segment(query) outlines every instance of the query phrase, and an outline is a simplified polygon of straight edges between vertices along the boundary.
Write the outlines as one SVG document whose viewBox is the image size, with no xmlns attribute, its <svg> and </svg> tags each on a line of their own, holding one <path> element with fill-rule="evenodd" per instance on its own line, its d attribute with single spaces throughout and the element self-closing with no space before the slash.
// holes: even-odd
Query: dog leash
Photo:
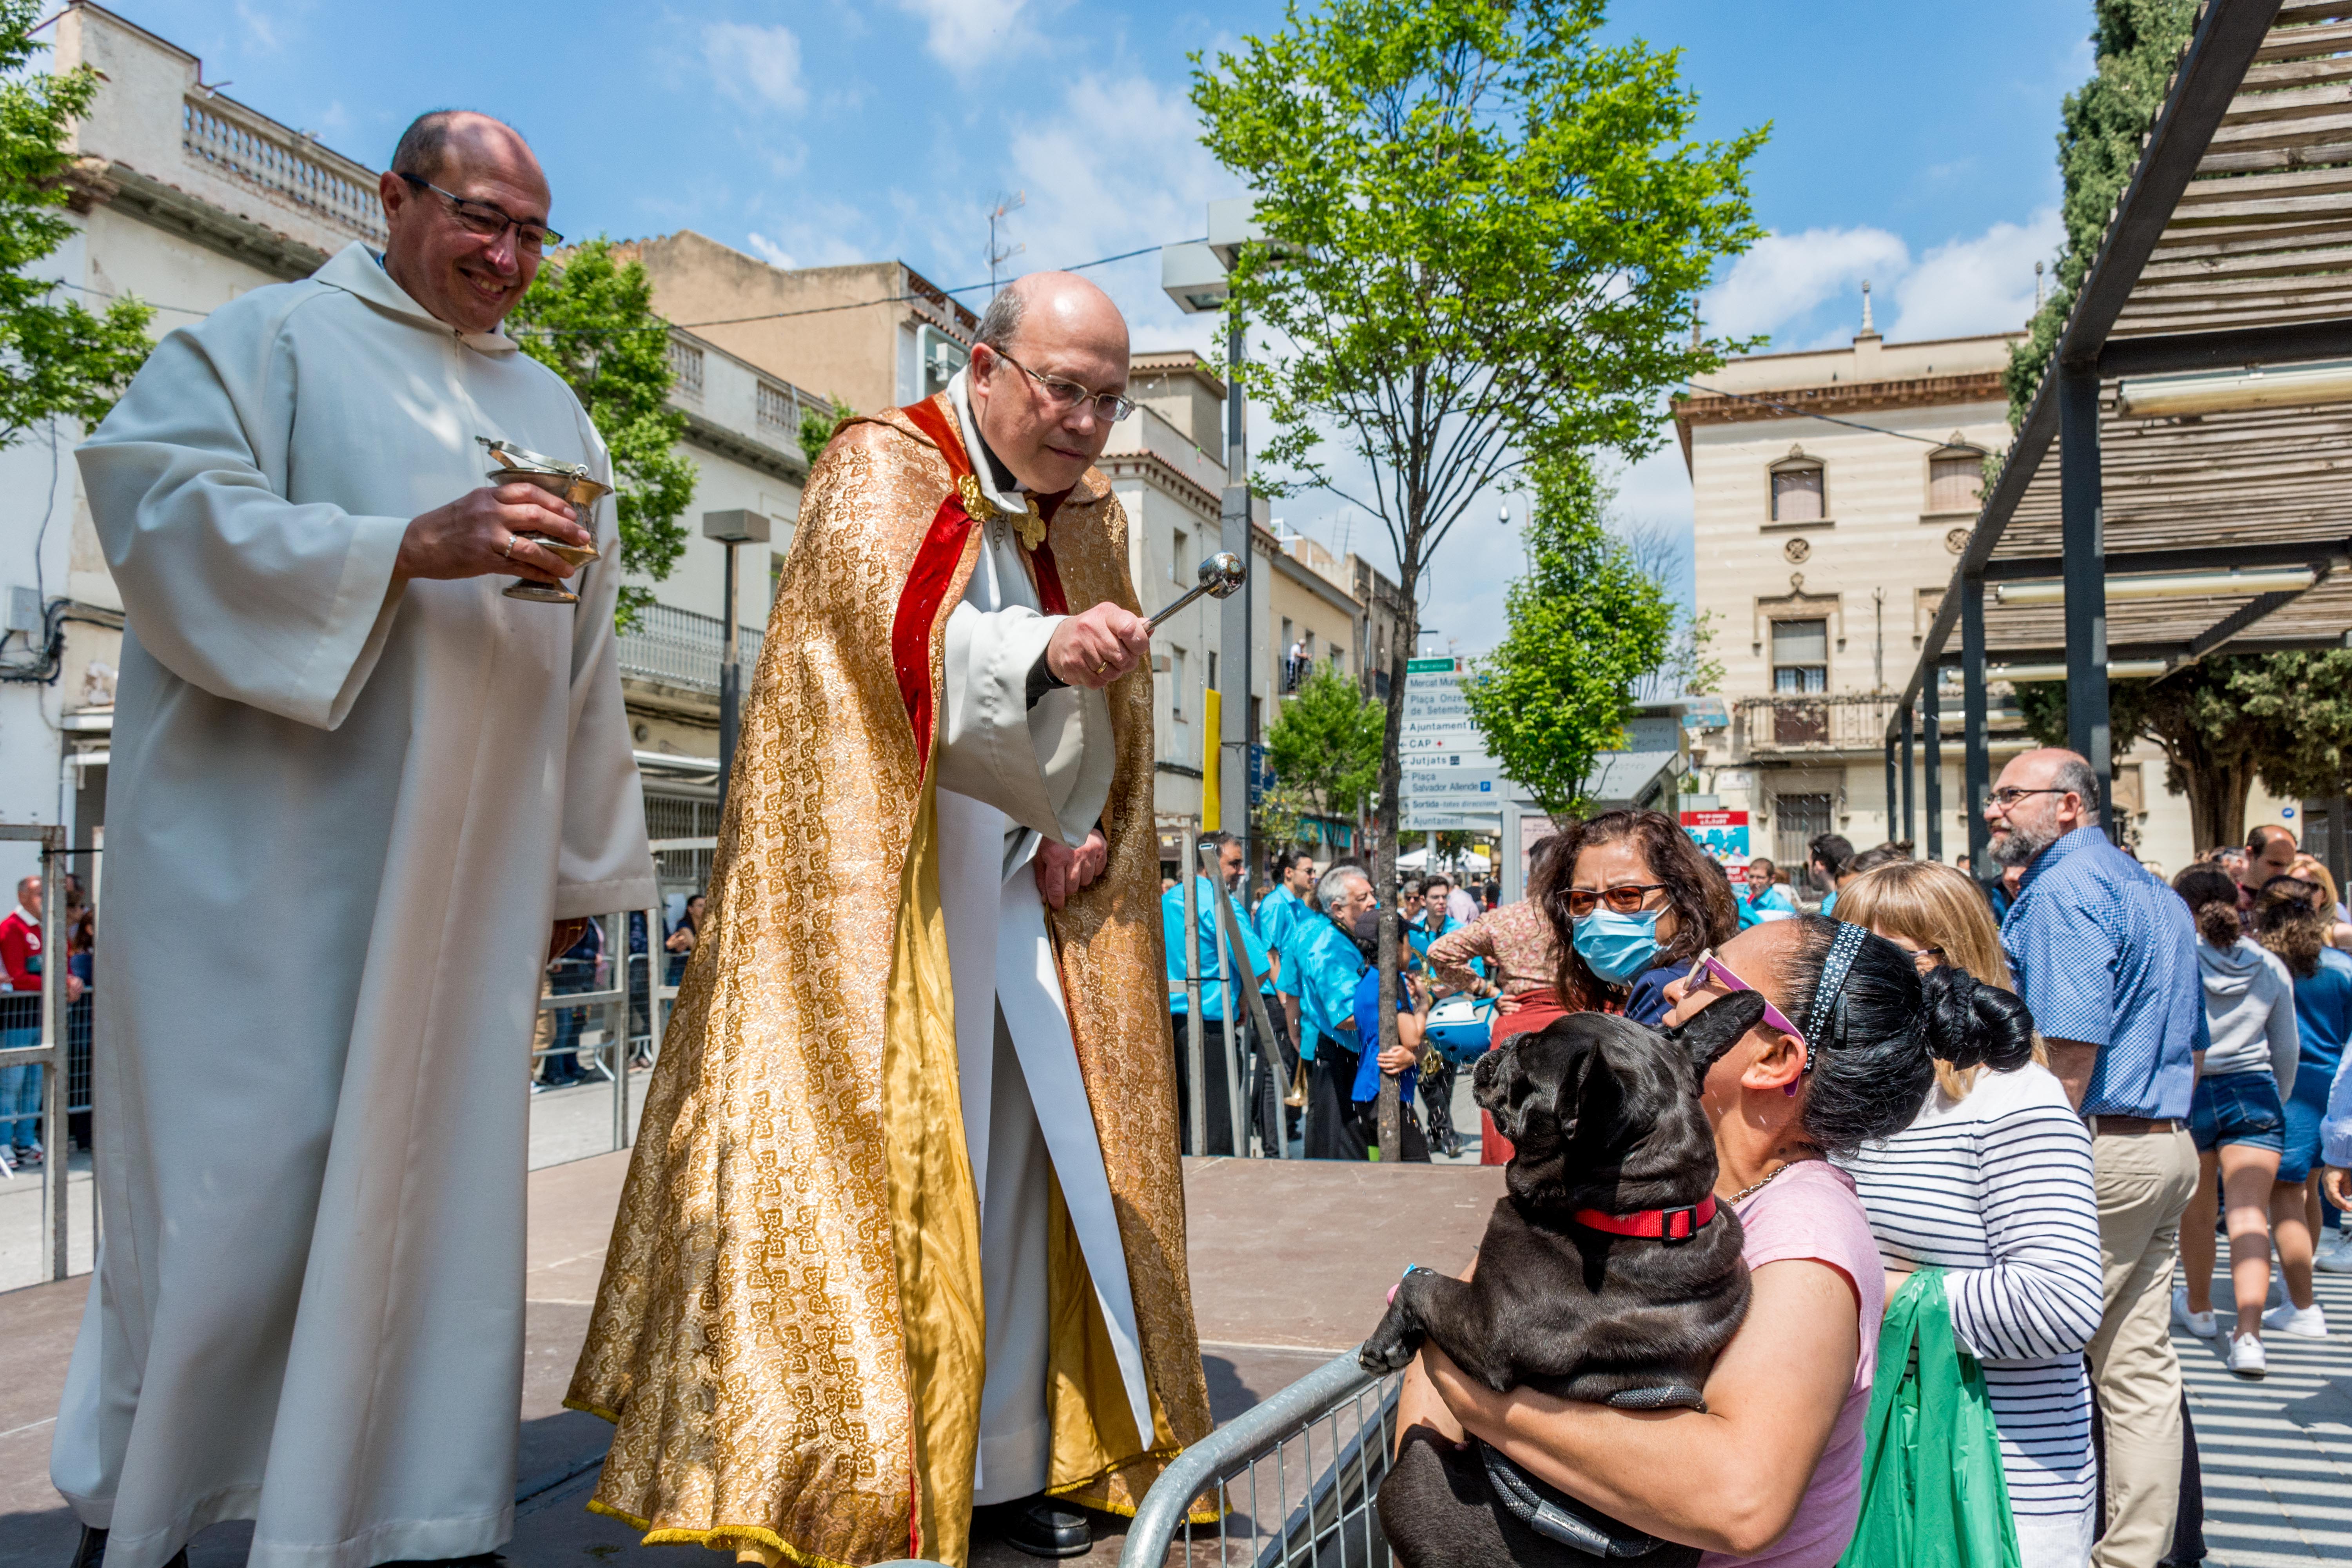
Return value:
<svg viewBox="0 0 2352 1568">
<path fill-rule="evenodd" d="M 1612 1560 L 1635 1559 L 1646 1555 L 1666 1543 L 1660 1539 L 1618 1524 L 1617 1533 L 1571 1513 L 1545 1494 L 1552 1489 L 1534 1481 L 1491 1446 L 1480 1441 L 1478 1446 L 1490 1488 L 1505 1508 L 1537 1534 L 1598 1558 Z"/>
</svg>

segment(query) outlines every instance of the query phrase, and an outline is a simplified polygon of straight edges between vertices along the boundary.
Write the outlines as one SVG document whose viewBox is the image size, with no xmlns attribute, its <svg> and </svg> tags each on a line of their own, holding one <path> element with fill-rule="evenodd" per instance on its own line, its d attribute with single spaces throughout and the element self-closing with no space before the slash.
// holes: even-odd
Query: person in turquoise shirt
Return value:
<svg viewBox="0 0 2352 1568">
<path fill-rule="evenodd" d="M 1250 977 L 1262 979 L 1273 973 L 1270 953 L 1236 895 L 1243 868 L 1240 841 L 1229 833 L 1211 833 L 1198 840 L 1201 849 L 1216 848 L 1222 886 L 1213 889 L 1208 877 L 1194 875 L 1194 931 L 1202 988 L 1207 1153 L 1230 1154 L 1244 1152 L 1234 1147 L 1224 1022 L 1246 1006 L 1239 983 L 1244 960 Z M 1181 883 L 1162 893 L 1162 906 L 1180 1108 L 1190 1105 L 1189 999 L 1185 992 L 1184 889 Z M 1231 910 L 1243 948 L 1231 981 L 1223 975 L 1218 963 L 1220 942 L 1215 900 L 1222 895 Z M 1190 1115 L 1179 1115 L 1183 1153 L 1192 1153 Z"/>
<path fill-rule="evenodd" d="M 1427 878 L 1423 886 L 1420 908 L 1404 925 L 1403 931 L 1416 958 L 1425 961 L 1429 948 L 1439 937 L 1462 927 L 1463 922 L 1448 914 L 1447 905 L 1452 888 L 1451 881 L 1441 874 Z"/>
<path fill-rule="evenodd" d="M 1316 874 L 1312 856 L 1302 850 L 1286 850 L 1276 855 L 1269 868 L 1274 888 L 1257 905 L 1255 912 L 1259 931 L 1273 957 L 1275 973 L 1262 988 L 1267 996 L 1268 1015 L 1276 1033 L 1281 1058 L 1282 1085 L 1259 1114 L 1271 1116 L 1270 1103 L 1283 1104 L 1284 1136 L 1287 1139 L 1299 1133 L 1300 1110 L 1288 1104 L 1288 1091 L 1294 1083 L 1301 1084 L 1301 1064 L 1313 1058 L 1311 1041 L 1300 1039 L 1300 1025 L 1293 1020 L 1282 999 L 1278 984 L 1286 949 L 1295 945 L 1293 933 L 1300 921 L 1320 918 L 1307 900 L 1313 891 Z"/>
<path fill-rule="evenodd" d="M 1357 983 L 1367 964 L 1351 935 L 1338 921 L 1349 921 L 1378 908 L 1368 872 L 1349 861 L 1328 868 L 1317 885 L 1318 901 L 1323 912 L 1307 914 L 1293 925 L 1278 985 L 1303 1037 L 1316 1040 L 1305 1129 L 1305 1152 L 1307 1158 L 1360 1160 L 1365 1156 L 1351 1096 L 1360 1058 L 1355 1037 L 1354 1004 Z"/>
<path fill-rule="evenodd" d="M 1743 930 L 1797 913 L 1794 903 L 1787 891 L 1777 884 L 1777 868 L 1772 860 L 1759 856 L 1748 862 L 1737 900 L 1739 926 Z"/>
<path fill-rule="evenodd" d="M 1302 850 L 1278 855 L 1273 867 L 1275 886 L 1256 907 L 1255 914 L 1261 937 L 1269 948 L 1278 953 L 1285 945 L 1284 940 L 1297 921 L 1315 913 L 1305 901 L 1314 884 L 1314 864 L 1312 857 Z"/>
</svg>

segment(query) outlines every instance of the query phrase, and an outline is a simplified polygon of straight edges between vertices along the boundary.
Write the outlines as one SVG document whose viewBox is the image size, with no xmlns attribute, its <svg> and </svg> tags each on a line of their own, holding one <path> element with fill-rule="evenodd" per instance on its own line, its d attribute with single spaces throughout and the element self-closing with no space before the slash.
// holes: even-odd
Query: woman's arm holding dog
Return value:
<svg viewBox="0 0 2352 1568">
<path fill-rule="evenodd" d="M 1450 1436 L 1465 1429 L 1496 1447 L 1527 1471 L 1635 1527 L 1672 1541 L 1742 1556 L 1759 1553 L 1784 1533 L 1793 1520 L 1852 1386 L 1859 1351 L 1859 1316 L 1853 1287 L 1840 1271 L 1811 1259 L 1789 1259 L 1758 1268 L 1748 1316 L 1705 1384 L 1707 1410 L 1641 1413 L 1559 1399 L 1521 1388 L 1498 1395 L 1462 1372 L 1433 1344 L 1423 1347 L 1424 1393 L 1409 1377 L 1399 1413 L 1401 1429 L 1419 1419 Z"/>
</svg>

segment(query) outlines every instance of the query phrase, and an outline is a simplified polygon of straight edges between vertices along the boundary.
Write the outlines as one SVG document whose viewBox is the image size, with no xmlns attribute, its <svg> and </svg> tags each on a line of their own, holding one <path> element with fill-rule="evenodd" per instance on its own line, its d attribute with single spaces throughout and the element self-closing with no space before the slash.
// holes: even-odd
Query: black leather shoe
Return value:
<svg viewBox="0 0 2352 1568">
<path fill-rule="evenodd" d="M 105 1558 L 109 1531 L 84 1526 L 70 1564 L 70 1568 L 101 1568 Z M 167 1563 L 166 1568 L 188 1568 L 187 1552 L 184 1548 Z"/>
<path fill-rule="evenodd" d="M 1041 1558 L 1055 1559 L 1083 1556 L 1092 1549 L 1091 1524 L 1084 1511 L 1041 1493 L 1029 1498 L 975 1510 L 975 1525 L 992 1529 L 997 1538 L 1025 1554 Z"/>
</svg>

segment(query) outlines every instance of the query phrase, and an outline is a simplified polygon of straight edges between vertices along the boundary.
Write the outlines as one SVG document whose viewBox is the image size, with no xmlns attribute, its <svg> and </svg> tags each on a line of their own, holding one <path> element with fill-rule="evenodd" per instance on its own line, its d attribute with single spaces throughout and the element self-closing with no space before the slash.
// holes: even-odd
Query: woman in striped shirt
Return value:
<svg viewBox="0 0 2352 1568">
<path fill-rule="evenodd" d="M 1908 1129 L 1842 1162 L 1854 1179 L 1888 1273 L 1889 1294 L 1913 1268 L 1944 1268 L 1955 1337 L 1985 1370 L 2024 1568 L 2080 1568 L 2092 1547 L 2096 1479 L 2090 1448 L 2090 1395 L 2082 1355 L 2102 1320 L 2103 1285 L 2089 1135 L 2057 1079 L 2043 1064 L 2038 1038 L 2034 1060 L 2009 1073 L 1937 1066 L 1936 1089 Z M 1923 972 L 1947 963 L 2002 988 L 2013 985 L 1985 899 L 1961 871 L 1934 863 L 1901 862 L 1873 869 L 1841 889 L 1837 913 L 1911 951 Z"/>
</svg>

